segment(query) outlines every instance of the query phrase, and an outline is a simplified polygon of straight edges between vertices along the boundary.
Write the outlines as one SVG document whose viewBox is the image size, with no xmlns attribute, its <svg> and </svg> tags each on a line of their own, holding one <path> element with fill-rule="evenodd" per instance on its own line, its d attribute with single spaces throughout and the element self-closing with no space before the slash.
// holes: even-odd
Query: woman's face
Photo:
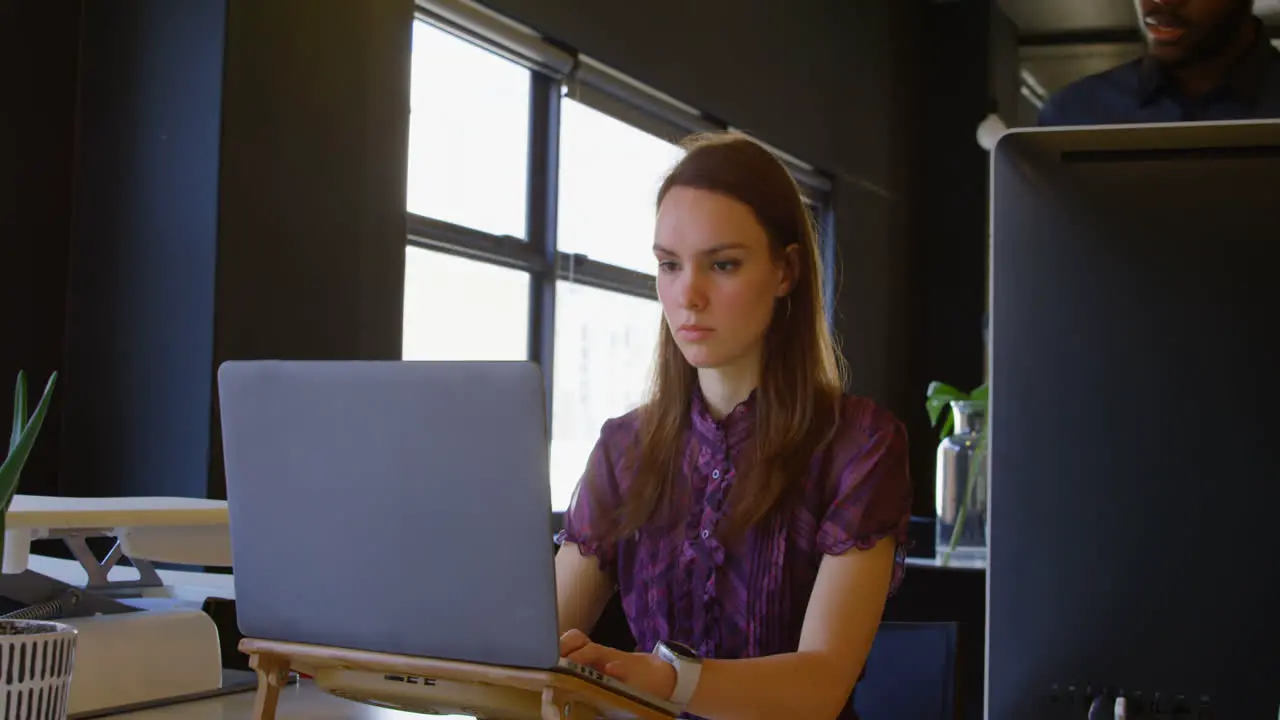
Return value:
<svg viewBox="0 0 1280 720">
<path fill-rule="evenodd" d="M 658 208 L 654 249 L 658 264 L 657 290 L 669 329 L 686 360 L 698 369 L 712 369 L 759 361 L 760 350 L 778 299 L 790 291 L 793 274 L 771 254 L 769 239 L 750 208 L 736 199 L 711 191 L 677 186 L 669 190 Z"/>
</svg>

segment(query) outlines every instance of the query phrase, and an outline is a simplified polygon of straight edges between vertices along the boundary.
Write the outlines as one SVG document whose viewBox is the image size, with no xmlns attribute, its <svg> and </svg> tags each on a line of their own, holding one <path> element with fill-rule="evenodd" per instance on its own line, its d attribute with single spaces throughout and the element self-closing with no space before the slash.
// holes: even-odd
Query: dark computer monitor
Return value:
<svg viewBox="0 0 1280 720">
<path fill-rule="evenodd" d="M 1179 694 L 1193 710 L 1206 694 L 1217 718 L 1276 718 L 1280 700 L 1280 122 L 1027 130 L 1008 133 L 993 151 L 989 438 L 990 482 L 986 717 L 992 720 L 1086 717 L 1082 710 L 1062 711 L 1065 693 L 1121 689 L 1148 702 L 1159 692 L 1165 712 Z"/>
</svg>

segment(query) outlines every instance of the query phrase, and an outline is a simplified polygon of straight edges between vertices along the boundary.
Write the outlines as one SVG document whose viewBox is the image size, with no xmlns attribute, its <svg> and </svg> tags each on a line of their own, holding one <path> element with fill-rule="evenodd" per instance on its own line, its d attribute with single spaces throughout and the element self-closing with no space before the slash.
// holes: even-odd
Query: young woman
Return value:
<svg viewBox="0 0 1280 720">
<path fill-rule="evenodd" d="M 563 655 L 686 708 L 686 714 L 716 720 L 854 718 L 850 697 L 879 624 L 885 600 L 900 579 L 912 495 L 903 427 L 891 414 L 865 399 L 844 394 L 838 358 L 824 315 L 817 239 L 797 186 L 780 162 L 762 146 L 739 134 L 696 136 L 659 190 L 654 248 L 663 321 L 651 398 L 639 409 L 605 423 L 565 519 L 556 566 Z M 616 590 L 638 645 L 636 653 L 594 644 L 587 636 Z"/>
</svg>

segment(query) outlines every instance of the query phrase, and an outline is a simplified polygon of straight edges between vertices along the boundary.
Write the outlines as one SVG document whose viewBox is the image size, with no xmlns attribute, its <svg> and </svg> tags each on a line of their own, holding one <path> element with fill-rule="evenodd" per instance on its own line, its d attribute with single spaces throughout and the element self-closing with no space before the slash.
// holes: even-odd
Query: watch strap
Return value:
<svg viewBox="0 0 1280 720">
<path fill-rule="evenodd" d="M 687 706 L 691 699 L 698 684 L 702 667 L 701 663 L 691 662 L 676 657 L 674 664 L 676 672 L 676 684 L 669 701 L 683 707 Z"/>
<path fill-rule="evenodd" d="M 673 666 L 676 672 L 676 683 L 669 700 L 683 708 L 690 702 L 698 684 L 702 667 L 701 662 L 695 658 L 685 658 L 682 653 L 674 650 L 667 643 L 661 642 L 655 648 L 655 653 L 663 660 Z"/>
</svg>

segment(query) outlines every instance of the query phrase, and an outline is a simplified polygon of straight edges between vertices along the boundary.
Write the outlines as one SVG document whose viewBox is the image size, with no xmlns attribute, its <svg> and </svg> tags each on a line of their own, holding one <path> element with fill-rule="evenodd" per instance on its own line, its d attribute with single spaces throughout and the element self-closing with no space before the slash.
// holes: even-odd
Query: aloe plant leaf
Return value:
<svg viewBox="0 0 1280 720">
<path fill-rule="evenodd" d="M 24 371 L 19 370 L 15 386 L 14 397 L 14 407 L 13 422 L 8 452 L 12 453 L 18 443 L 21 433 L 27 422 L 26 399 L 26 384 Z"/>
<path fill-rule="evenodd" d="M 30 420 L 23 428 L 14 446 L 0 467 L 0 505 L 7 507 L 17 487 L 19 478 L 23 467 L 38 435 L 45 419 L 57 378 L 56 370 L 50 377 L 40 402 Z"/>
</svg>

